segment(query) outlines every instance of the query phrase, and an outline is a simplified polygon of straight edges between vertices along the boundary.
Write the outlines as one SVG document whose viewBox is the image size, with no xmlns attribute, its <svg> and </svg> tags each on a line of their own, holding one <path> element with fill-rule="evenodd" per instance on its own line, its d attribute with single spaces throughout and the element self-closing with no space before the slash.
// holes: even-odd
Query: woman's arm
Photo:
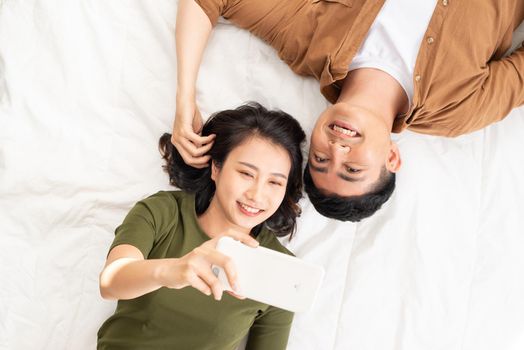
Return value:
<svg viewBox="0 0 524 350">
<path fill-rule="evenodd" d="M 104 268 L 100 275 L 100 293 L 104 299 L 133 299 L 163 287 L 178 289 L 191 286 L 207 295 L 213 294 L 216 300 L 220 300 L 223 292 L 222 286 L 210 268 L 214 265 L 222 267 L 228 277 L 230 285 L 234 288 L 236 281 L 236 269 L 230 258 L 217 251 L 216 246 L 219 236 L 206 242 L 181 258 L 149 259 L 144 259 L 143 255 L 139 249 L 129 244 L 122 244 L 115 247 L 110 251 Z M 228 232 L 228 235 L 250 246 L 257 246 L 258 242 L 250 236 L 242 233 Z"/>
<path fill-rule="evenodd" d="M 179 0 L 176 25 L 177 84 L 176 112 L 172 136 L 172 142 L 188 165 L 200 168 L 207 166 L 210 157 L 204 154 L 211 148 L 214 135 L 203 137 L 199 135 L 202 125 L 202 119 L 198 110 L 195 99 L 196 81 L 204 50 L 212 28 L 211 21 L 202 8 L 193 0 Z"/>
<path fill-rule="evenodd" d="M 104 268 L 100 275 L 100 290 L 101 296 L 105 299 L 120 299 L 124 300 L 131 299 L 138 297 L 163 287 L 160 276 L 160 272 L 166 259 L 157 259 L 145 260 L 140 250 L 133 246 L 128 244 L 123 244 L 115 247 L 110 251 Z"/>
</svg>

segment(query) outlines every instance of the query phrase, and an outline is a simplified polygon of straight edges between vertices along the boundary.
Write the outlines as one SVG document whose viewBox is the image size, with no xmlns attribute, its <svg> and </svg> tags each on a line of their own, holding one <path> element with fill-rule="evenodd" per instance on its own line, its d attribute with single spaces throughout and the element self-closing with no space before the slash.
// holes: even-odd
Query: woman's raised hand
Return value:
<svg viewBox="0 0 524 350">
<path fill-rule="evenodd" d="M 196 168 L 203 168 L 209 165 L 210 156 L 205 154 L 211 149 L 215 135 L 200 136 L 203 124 L 201 115 L 194 100 L 187 103 L 177 102 L 176 112 L 171 141 L 187 164 Z"/>
</svg>

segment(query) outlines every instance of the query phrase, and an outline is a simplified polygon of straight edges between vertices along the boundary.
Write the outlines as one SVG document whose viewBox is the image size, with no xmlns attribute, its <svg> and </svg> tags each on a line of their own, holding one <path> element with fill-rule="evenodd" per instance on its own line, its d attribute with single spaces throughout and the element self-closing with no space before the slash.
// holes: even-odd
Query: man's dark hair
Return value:
<svg viewBox="0 0 524 350">
<path fill-rule="evenodd" d="M 284 198 L 276 212 L 263 223 L 252 229 L 252 234 L 256 236 L 263 224 L 278 236 L 284 236 L 293 232 L 296 228 L 296 220 L 301 211 L 298 202 L 302 196 L 302 166 L 303 158 L 301 148 L 306 136 L 298 121 L 285 112 L 277 110 L 268 110 L 259 104 L 253 102 L 234 109 L 221 111 L 211 116 L 204 125 L 202 131 L 202 136 L 217 134 L 209 153 L 211 158 L 208 167 L 200 169 L 194 168 L 186 164 L 178 151 L 171 143 L 171 134 L 164 134 L 159 141 L 159 149 L 166 163 L 164 169 L 168 172 L 171 184 L 186 192 L 195 193 L 195 208 L 198 215 L 202 214 L 207 208 L 215 192 L 215 184 L 211 177 L 211 159 L 220 168 L 232 150 L 252 137 L 259 137 L 283 148 L 288 153 L 291 163 L 291 167 Z"/>
<path fill-rule="evenodd" d="M 342 221 L 346 221 L 357 222 L 374 214 L 391 196 L 395 188 L 395 182 L 396 178 L 395 173 L 389 172 L 384 166 L 379 177 L 379 178 L 372 187 L 371 191 L 363 195 L 344 197 L 333 194 L 326 195 L 319 190 L 315 185 L 310 174 L 309 165 L 306 165 L 304 172 L 304 182 L 305 190 L 311 202 L 319 213 L 327 217 Z"/>
</svg>

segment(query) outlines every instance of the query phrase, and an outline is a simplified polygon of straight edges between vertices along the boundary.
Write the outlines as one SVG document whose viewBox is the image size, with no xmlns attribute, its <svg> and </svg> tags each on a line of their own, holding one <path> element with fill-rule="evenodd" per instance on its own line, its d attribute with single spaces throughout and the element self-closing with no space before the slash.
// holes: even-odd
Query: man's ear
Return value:
<svg viewBox="0 0 524 350">
<path fill-rule="evenodd" d="M 216 164 L 214 160 L 212 160 L 211 167 L 211 179 L 216 182 L 216 179 L 220 170 L 220 169 Z"/>
<path fill-rule="evenodd" d="M 387 160 L 386 161 L 386 166 L 387 170 L 393 173 L 396 173 L 400 169 L 402 162 L 400 154 L 400 151 L 396 143 L 392 141 L 391 144 Z"/>
</svg>

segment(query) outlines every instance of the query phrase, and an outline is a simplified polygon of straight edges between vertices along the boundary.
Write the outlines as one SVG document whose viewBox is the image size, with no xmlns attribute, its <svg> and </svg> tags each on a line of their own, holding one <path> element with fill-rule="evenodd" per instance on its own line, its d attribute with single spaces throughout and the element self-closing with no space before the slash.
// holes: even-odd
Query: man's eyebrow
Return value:
<svg viewBox="0 0 524 350">
<path fill-rule="evenodd" d="M 312 162 L 308 162 L 310 163 L 308 164 L 311 169 L 317 172 L 323 173 L 327 173 L 329 171 L 327 170 L 329 169 L 325 168 L 318 167 L 312 164 Z"/>
<path fill-rule="evenodd" d="M 246 166 L 256 171 L 259 171 L 259 168 L 254 165 L 250 163 L 239 161 L 238 163 Z M 281 173 L 271 173 L 271 175 L 284 178 L 285 179 L 287 179 L 287 176 Z"/>
<path fill-rule="evenodd" d="M 359 177 L 357 178 L 348 176 L 342 173 L 337 173 L 337 176 L 342 179 L 349 182 L 359 182 L 364 181 L 364 178 L 363 177 Z M 329 169 L 325 168 L 317 167 L 310 162 L 308 165 L 313 170 L 320 173 L 327 173 Z"/>
<path fill-rule="evenodd" d="M 337 176 L 342 179 L 349 182 L 361 182 L 365 179 L 362 177 L 356 177 L 358 178 L 348 176 L 342 173 L 337 173 Z"/>
</svg>

